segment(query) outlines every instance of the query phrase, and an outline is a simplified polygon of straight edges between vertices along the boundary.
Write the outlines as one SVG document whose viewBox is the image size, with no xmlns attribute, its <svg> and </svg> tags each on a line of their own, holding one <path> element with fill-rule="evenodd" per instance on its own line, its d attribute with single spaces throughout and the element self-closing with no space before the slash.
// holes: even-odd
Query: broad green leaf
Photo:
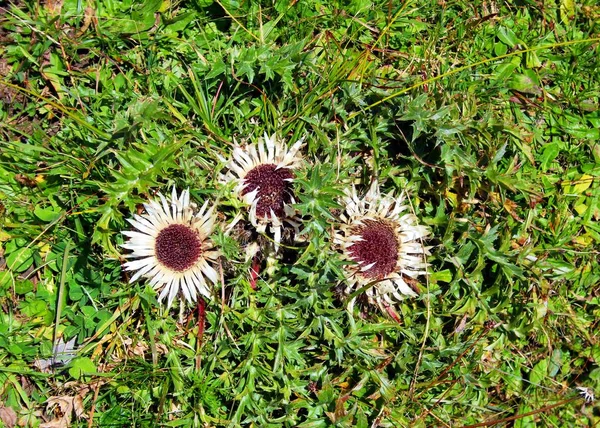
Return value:
<svg viewBox="0 0 600 428">
<path fill-rule="evenodd" d="M 23 295 L 30 292 L 34 289 L 34 285 L 32 281 L 28 280 L 19 280 L 15 282 L 15 293 L 21 295 Z"/>
<path fill-rule="evenodd" d="M 544 380 L 548 377 L 548 362 L 545 358 L 536 364 L 531 371 L 530 376 L 530 380 L 533 384 L 538 385 L 542 385 Z"/>
<path fill-rule="evenodd" d="M 596 344 L 592 346 L 591 354 L 594 361 L 595 361 L 596 365 L 600 366 L 600 345 L 598 344 Z"/>
<path fill-rule="evenodd" d="M 16 251 L 10 253 L 6 258 L 7 267 L 12 270 L 16 272 L 23 272 L 29 268 L 33 263 L 33 250 L 26 247 L 17 249 Z"/>
<path fill-rule="evenodd" d="M 81 300 L 81 299 L 84 295 L 84 293 L 80 285 L 78 284 L 74 281 L 69 281 L 68 286 L 68 291 L 69 299 L 76 302 L 77 301 Z"/>
<path fill-rule="evenodd" d="M 560 152 L 560 144 L 555 142 L 554 143 L 550 143 L 544 146 L 544 149 L 540 157 L 541 165 L 544 171 L 548 170 L 550 165 L 556 158 Z"/>
<path fill-rule="evenodd" d="M 72 360 L 69 366 L 69 373 L 73 378 L 77 379 L 81 379 L 87 376 L 95 374 L 97 371 L 96 367 L 94 363 L 90 358 L 86 357 L 79 357 Z"/>
<path fill-rule="evenodd" d="M 61 211 L 56 209 L 53 207 L 45 207 L 47 208 L 36 207 L 34 210 L 34 215 L 44 222 L 49 223 L 53 222 L 60 217 Z"/>
<path fill-rule="evenodd" d="M 562 353 L 560 349 L 554 349 L 551 356 L 549 370 L 549 375 L 550 377 L 554 377 L 557 375 L 563 364 L 562 357 Z"/>
<path fill-rule="evenodd" d="M 513 49 L 520 41 L 513 31 L 510 29 L 502 26 L 498 27 L 497 35 L 500 40 L 507 45 Z"/>
<path fill-rule="evenodd" d="M 2 271 L 0 271 L 0 290 L 3 289 L 7 288 L 12 284 L 13 278 L 13 274 L 10 272 L 6 270 Z"/>
<path fill-rule="evenodd" d="M 441 282 L 448 283 L 452 280 L 453 276 L 451 271 L 449 269 L 445 269 L 445 270 L 432 273 L 430 277 L 430 279 L 434 282 Z"/>
<path fill-rule="evenodd" d="M 541 94 L 541 89 L 535 80 L 532 79 L 532 77 L 521 74 L 515 74 L 509 84 L 512 89 L 528 94 L 539 95 Z"/>
</svg>

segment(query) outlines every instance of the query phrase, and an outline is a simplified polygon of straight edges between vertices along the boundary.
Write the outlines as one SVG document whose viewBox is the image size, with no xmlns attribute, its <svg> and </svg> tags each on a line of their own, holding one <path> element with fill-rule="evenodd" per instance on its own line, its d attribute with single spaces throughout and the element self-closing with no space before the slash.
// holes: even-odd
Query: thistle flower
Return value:
<svg viewBox="0 0 600 428">
<path fill-rule="evenodd" d="M 407 211 L 409 207 L 403 203 L 403 196 L 395 197 L 393 192 L 382 196 L 376 180 L 363 198 L 359 198 L 354 187 L 343 197 L 342 202 L 345 207 L 345 213 L 340 216 L 342 223 L 340 228 L 334 235 L 334 242 L 342 251 L 345 259 L 355 264 L 347 266 L 348 274 L 346 291 L 349 295 L 353 291 L 372 284 L 366 291 L 369 301 L 378 304 L 382 309 L 391 307 L 406 296 L 417 296 L 409 284 L 417 276 L 426 274 L 426 257 L 429 253 L 428 248 L 423 246 L 422 239 L 427 237 L 430 233 L 428 228 L 419 224 L 415 215 Z"/>
<path fill-rule="evenodd" d="M 299 224 L 296 215 L 296 211 L 292 206 L 295 202 L 293 186 L 294 172 L 302 163 L 302 158 L 298 152 L 304 141 L 299 139 L 290 149 L 273 134 L 270 138 L 266 133 L 263 139 L 244 148 L 238 146 L 234 148 L 232 158 L 227 165 L 228 171 L 220 180 L 226 184 L 232 181 L 236 183 L 235 191 L 240 199 L 244 201 L 250 208 L 249 213 L 249 220 L 259 233 L 263 233 L 268 229 L 274 236 L 276 252 L 281 241 L 282 230 L 284 221 L 297 229 Z"/>
<path fill-rule="evenodd" d="M 584 399 L 586 403 L 593 403 L 595 400 L 594 391 L 589 388 L 579 386 L 575 388 L 579 391 L 578 394 Z"/>
<path fill-rule="evenodd" d="M 159 301 L 167 298 L 167 307 L 170 307 L 180 290 L 187 302 L 192 303 L 197 302 L 198 294 L 211 298 L 210 287 L 205 278 L 217 284 L 217 272 L 211 265 L 220 256 L 210 238 L 215 222 L 214 207 L 208 208 L 208 200 L 195 215 L 196 204 L 190 201 L 189 190 L 184 190 L 179 198 L 174 186 L 170 202 L 162 194 L 158 194 L 160 201 L 152 200 L 144 205 L 146 213 L 139 215 L 135 214 L 127 221 L 138 231 L 122 231 L 130 239 L 121 247 L 133 251 L 125 257 L 137 260 L 128 261 L 124 265 L 126 271 L 136 271 L 130 280 L 130 284 L 143 276 L 155 290 L 160 290 Z"/>
</svg>

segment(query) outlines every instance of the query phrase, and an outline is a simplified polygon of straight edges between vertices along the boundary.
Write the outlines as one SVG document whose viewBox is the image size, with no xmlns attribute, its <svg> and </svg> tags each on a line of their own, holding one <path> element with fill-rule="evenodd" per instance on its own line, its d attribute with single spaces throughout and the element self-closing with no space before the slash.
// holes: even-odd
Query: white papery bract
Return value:
<svg viewBox="0 0 600 428">
<path fill-rule="evenodd" d="M 294 170 L 302 166 L 302 158 L 299 153 L 304 140 L 299 140 L 290 149 L 274 135 L 270 136 L 266 135 L 256 143 L 243 147 L 236 145 L 233 150 L 232 157 L 227 164 L 228 171 L 221 177 L 221 181 L 226 184 L 236 182 L 235 191 L 239 198 L 249 206 L 249 220 L 259 233 L 264 233 L 268 228 L 274 237 L 276 251 L 281 241 L 282 231 L 285 222 L 297 229 L 299 225 L 299 220 L 296 216 L 297 212 L 292 206 L 295 202 L 293 183 L 295 177 Z"/>
<path fill-rule="evenodd" d="M 347 191 L 341 202 L 345 209 L 344 213 L 340 215 L 341 225 L 334 235 L 334 242 L 342 252 L 344 258 L 351 263 L 347 267 L 347 281 L 346 292 L 349 294 L 356 290 L 369 285 L 365 292 L 370 302 L 378 304 L 382 309 L 393 305 L 407 296 L 416 296 L 417 292 L 408 284 L 415 278 L 428 272 L 426 258 L 429 253 L 429 248 L 424 246 L 422 241 L 431 233 L 428 228 L 418 223 L 418 219 L 409 209 L 402 196 L 397 197 L 391 192 L 385 196 L 381 194 L 376 180 L 363 198 L 359 197 L 354 186 Z"/>
<path fill-rule="evenodd" d="M 159 292 L 159 301 L 167 300 L 167 307 L 171 306 L 176 297 L 181 293 L 187 302 L 195 303 L 200 295 L 211 298 L 211 287 L 207 280 L 214 284 L 218 282 L 218 275 L 212 265 L 220 255 L 209 238 L 213 231 L 216 219 L 213 207 L 208 208 L 208 201 L 195 213 L 196 204 L 190 201 L 189 190 L 184 190 L 179 197 L 174 186 L 170 202 L 160 192 L 157 199 L 144 204 L 145 212 L 140 215 L 134 214 L 132 219 L 126 220 L 137 230 L 121 232 L 130 239 L 121 247 L 132 251 L 126 257 L 133 260 L 127 262 L 123 265 L 127 271 L 135 272 L 131 278 L 130 283 L 142 278 L 148 279 L 150 285 Z"/>
</svg>

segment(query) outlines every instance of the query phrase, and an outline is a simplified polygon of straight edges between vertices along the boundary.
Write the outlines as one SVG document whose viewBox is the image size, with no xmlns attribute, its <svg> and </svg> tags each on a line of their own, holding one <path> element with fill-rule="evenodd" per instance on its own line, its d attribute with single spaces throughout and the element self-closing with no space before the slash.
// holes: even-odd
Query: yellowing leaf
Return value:
<svg viewBox="0 0 600 428">
<path fill-rule="evenodd" d="M 594 239 L 588 234 L 584 234 L 586 235 L 581 235 L 574 238 L 572 240 L 573 243 L 582 247 L 587 247 L 591 246 L 594 242 Z"/>
<path fill-rule="evenodd" d="M 583 204 L 579 204 L 574 207 L 575 211 L 580 215 L 583 215 L 586 211 L 588 207 L 587 205 L 582 203 Z"/>
<path fill-rule="evenodd" d="M 568 24 L 574 19 L 575 15 L 575 0 L 561 0 L 560 8 L 560 12 L 561 20 L 564 24 Z"/>
<path fill-rule="evenodd" d="M 456 207 L 458 204 L 458 199 L 457 194 L 451 191 L 447 191 L 446 193 L 446 197 L 450 202 L 453 207 Z"/>
<path fill-rule="evenodd" d="M 581 194 L 589 188 L 593 182 L 594 178 L 593 176 L 587 174 L 583 174 L 582 176 L 574 180 L 569 180 L 562 182 L 561 186 L 562 186 L 567 194 Z"/>
<path fill-rule="evenodd" d="M 50 244 L 46 243 L 41 243 L 39 246 L 38 244 L 40 255 L 43 257 L 49 253 L 51 249 L 51 248 Z"/>
<path fill-rule="evenodd" d="M 446 270 L 435 272 L 433 273 L 430 278 L 433 282 L 442 282 L 447 283 L 451 281 L 452 279 L 452 272 L 448 269 L 444 269 Z"/>
<path fill-rule="evenodd" d="M 582 193 L 590 187 L 592 182 L 594 178 L 590 175 L 585 174 L 580 177 L 580 179 L 574 184 L 573 189 L 573 193 L 580 194 Z"/>
<path fill-rule="evenodd" d="M 158 10 L 158 12 L 163 13 L 170 9 L 171 7 L 171 1 L 169 0 L 163 0 Z"/>
</svg>

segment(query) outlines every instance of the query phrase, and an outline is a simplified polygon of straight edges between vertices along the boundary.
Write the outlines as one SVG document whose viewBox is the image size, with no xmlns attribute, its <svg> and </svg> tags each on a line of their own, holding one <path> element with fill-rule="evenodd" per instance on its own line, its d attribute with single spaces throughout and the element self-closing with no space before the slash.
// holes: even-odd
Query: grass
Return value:
<svg viewBox="0 0 600 428">
<path fill-rule="evenodd" d="M 16 1 L 0 7 L 0 419 L 5 426 L 219 426 L 394 426 L 595 426 L 600 420 L 598 401 L 585 402 L 577 386 L 600 392 L 600 271 L 598 264 L 600 249 L 600 9 L 593 0 L 545 2 L 382 1 L 324 2 L 147 1 L 43 2 Z M 196 308 L 160 306 L 155 292 L 141 281 L 130 285 L 121 267 L 124 220 L 157 191 L 190 187 L 194 200 L 216 199 L 224 225 L 244 210 L 229 188 L 216 180 L 235 141 L 254 141 L 266 131 L 290 142 L 306 137 L 304 155 L 310 166 L 297 173 L 296 192 L 303 221 L 302 241 L 288 245 L 251 288 L 240 236 L 216 231 L 213 238 L 222 249 L 223 284 L 201 314 Z M 344 264 L 331 243 L 340 194 L 352 181 L 364 189 L 375 176 L 386 190 L 405 190 L 420 221 L 432 229 L 430 275 L 421 281 L 419 297 L 399 303 L 400 324 L 370 305 L 346 311 L 346 297 L 337 292 L 344 283 Z M 74 348 L 60 361 L 52 361 L 54 346 L 74 340 Z"/>
</svg>

